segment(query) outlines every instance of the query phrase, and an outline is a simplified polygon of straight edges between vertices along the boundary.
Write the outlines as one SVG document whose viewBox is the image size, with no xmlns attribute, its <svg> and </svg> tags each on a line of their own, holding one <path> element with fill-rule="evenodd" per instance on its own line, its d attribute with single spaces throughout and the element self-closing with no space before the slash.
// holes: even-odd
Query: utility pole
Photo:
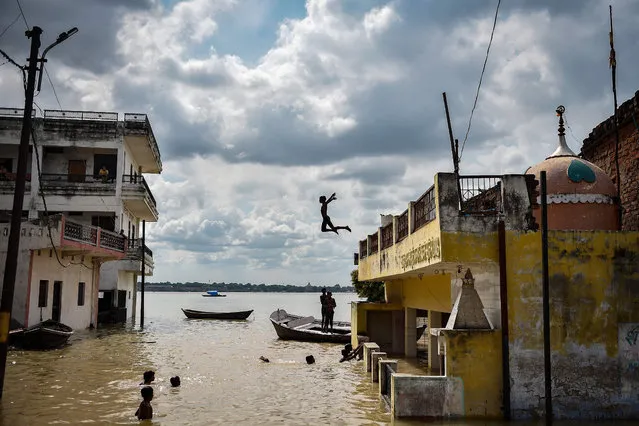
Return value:
<svg viewBox="0 0 639 426">
<path fill-rule="evenodd" d="M 140 327 L 143 328 L 144 326 L 144 316 L 145 294 L 145 247 L 146 249 L 145 242 L 145 219 L 142 222 L 142 233 L 141 244 L 142 258 L 141 262 L 142 266 L 141 275 L 141 292 L 140 323 Z"/>
<path fill-rule="evenodd" d="M 28 154 L 32 127 L 32 120 L 33 102 L 39 50 L 41 44 L 40 37 L 43 29 L 36 26 L 26 32 L 26 36 L 31 39 L 31 44 L 28 68 L 27 83 L 21 137 L 18 154 L 17 171 L 11 221 L 3 281 L 2 296 L 0 304 L 0 398 L 2 397 L 6 367 L 8 340 L 15 286 L 19 250 L 19 246 L 26 178 Z"/>
<path fill-rule="evenodd" d="M 619 145 L 618 112 L 618 108 L 616 84 L 616 53 L 614 47 L 613 19 L 612 12 L 612 7 L 610 4 L 609 8 L 610 24 L 609 40 L 611 51 L 610 49 L 609 63 L 611 70 L 612 89 L 614 105 L 614 115 L 613 115 L 615 135 L 615 164 L 616 176 L 617 196 L 619 204 L 618 218 L 619 224 L 619 229 L 623 229 L 623 205 L 621 201 L 621 181 L 619 159 Z"/>
<path fill-rule="evenodd" d="M 542 264 L 542 291 L 543 337 L 544 371 L 545 397 L 545 415 L 546 425 L 551 425 L 553 420 L 552 393 L 551 356 L 550 321 L 549 282 L 548 234 L 547 205 L 547 180 L 546 171 L 540 171 L 541 201 L 541 232 Z"/>
<path fill-rule="evenodd" d="M 460 181 L 459 178 L 459 153 L 458 140 L 453 138 L 453 134 L 449 111 L 447 99 L 446 92 L 443 92 L 442 95 L 444 104 L 449 136 L 451 146 L 451 150 L 455 177 L 457 182 L 457 186 L 458 194 L 460 202 L 460 207 L 463 211 L 463 204 Z"/>
</svg>

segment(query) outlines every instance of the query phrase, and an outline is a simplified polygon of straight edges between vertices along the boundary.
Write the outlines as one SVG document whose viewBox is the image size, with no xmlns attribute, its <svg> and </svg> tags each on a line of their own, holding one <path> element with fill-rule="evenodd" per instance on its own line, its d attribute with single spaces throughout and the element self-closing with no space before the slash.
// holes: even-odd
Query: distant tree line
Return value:
<svg viewBox="0 0 639 426">
<path fill-rule="evenodd" d="M 259 284 L 245 283 L 228 283 L 222 282 L 218 283 L 182 282 L 177 283 L 167 282 L 147 282 L 145 285 L 145 291 L 156 292 L 205 292 L 211 290 L 216 290 L 222 293 L 227 292 L 273 292 L 296 293 L 302 292 L 309 293 L 319 293 L 324 288 L 334 293 L 352 293 L 356 291 L 353 286 L 347 286 L 342 287 L 338 284 L 331 286 L 316 286 L 309 284 L 302 286 L 275 284 L 268 285 L 263 283 Z M 138 282 L 137 290 L 141 290 L 141 283 Z"/>
</svg>

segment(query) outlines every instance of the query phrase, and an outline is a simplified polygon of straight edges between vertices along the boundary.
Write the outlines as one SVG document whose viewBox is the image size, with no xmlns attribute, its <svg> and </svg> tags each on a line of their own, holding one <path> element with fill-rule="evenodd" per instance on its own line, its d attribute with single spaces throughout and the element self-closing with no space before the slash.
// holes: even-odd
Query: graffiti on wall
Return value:
<svg viewBox="0 0 639 426">
<path fill-rule="evenodd" d="M 431 238 L 424 243 L 408 252 L 400 257 L 400 261 L 402 269 L 410 268 L 417 264 L 424 263 L 433 263 L 441 259 L 440 239 L 437 236 L 436 238 Z"/>
<path fill-rule="evenodd" d="M 619 362 L 622 394 L 630 396 L 639 392 L 639 323 L 619 323 L 618 328 Z"/>
</svg>

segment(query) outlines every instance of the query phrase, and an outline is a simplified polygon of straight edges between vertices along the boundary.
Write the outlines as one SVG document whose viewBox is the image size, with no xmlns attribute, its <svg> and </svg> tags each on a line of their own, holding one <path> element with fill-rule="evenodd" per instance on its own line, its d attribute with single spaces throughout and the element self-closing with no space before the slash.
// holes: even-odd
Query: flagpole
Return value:
<svg viewBox="0 0 639 426">
<path fill-rule="evenodd" d="M 614 118 L 615 140 L 615 165 L 616 173 L 617 195 L 619 206 L 618 220 L 620 229 L 622 229 L 623 209 L 621 201 L 621 185 L 619 159 L 619 141 L 618 118 L 617 113 L 618 107 L 616 87 L 616 53 L 614 49 L 613 19 L 612 16 L 612 6 L 609 4 L 610 26 L 609 38 L 611 51 L 610 52 L 609 63 L 611 70 L 612 87 L 614 103 Z"/>
</svg>

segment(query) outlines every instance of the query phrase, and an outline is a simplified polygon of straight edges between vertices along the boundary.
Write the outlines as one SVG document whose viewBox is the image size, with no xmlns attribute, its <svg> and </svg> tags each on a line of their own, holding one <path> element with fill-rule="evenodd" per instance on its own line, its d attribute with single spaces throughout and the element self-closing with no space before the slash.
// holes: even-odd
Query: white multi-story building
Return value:
<svg viewBox="0 0 639 426">
<path fill-rule="evenodd" d="M 144 178 L 143 173 L 161 173 L 162 165 L 159 150 L 146 114 L 124 114 L 120 121 L 118 113 L 45 110 L 42 117 L 33 119 L 35 145 L 30 146 L 27 188 L 25 193 L 19 258 L 12 318 L 26 326 L 51 318 L 79 329 L 102 322 L 122 321 L 135 317 L 136 301 L 136 284 L 142 271 L 143 256 L 146 276 L 153 274 L 153 258 L 151 250 L 141 245 L 142 221 L 155 222 L 158 218 L 156 202 Z M 5 263 L 23 110 L 0 108 L 0 263 Z M 53 220 L 45 221 L 45 210 Z"/>
</svg>

